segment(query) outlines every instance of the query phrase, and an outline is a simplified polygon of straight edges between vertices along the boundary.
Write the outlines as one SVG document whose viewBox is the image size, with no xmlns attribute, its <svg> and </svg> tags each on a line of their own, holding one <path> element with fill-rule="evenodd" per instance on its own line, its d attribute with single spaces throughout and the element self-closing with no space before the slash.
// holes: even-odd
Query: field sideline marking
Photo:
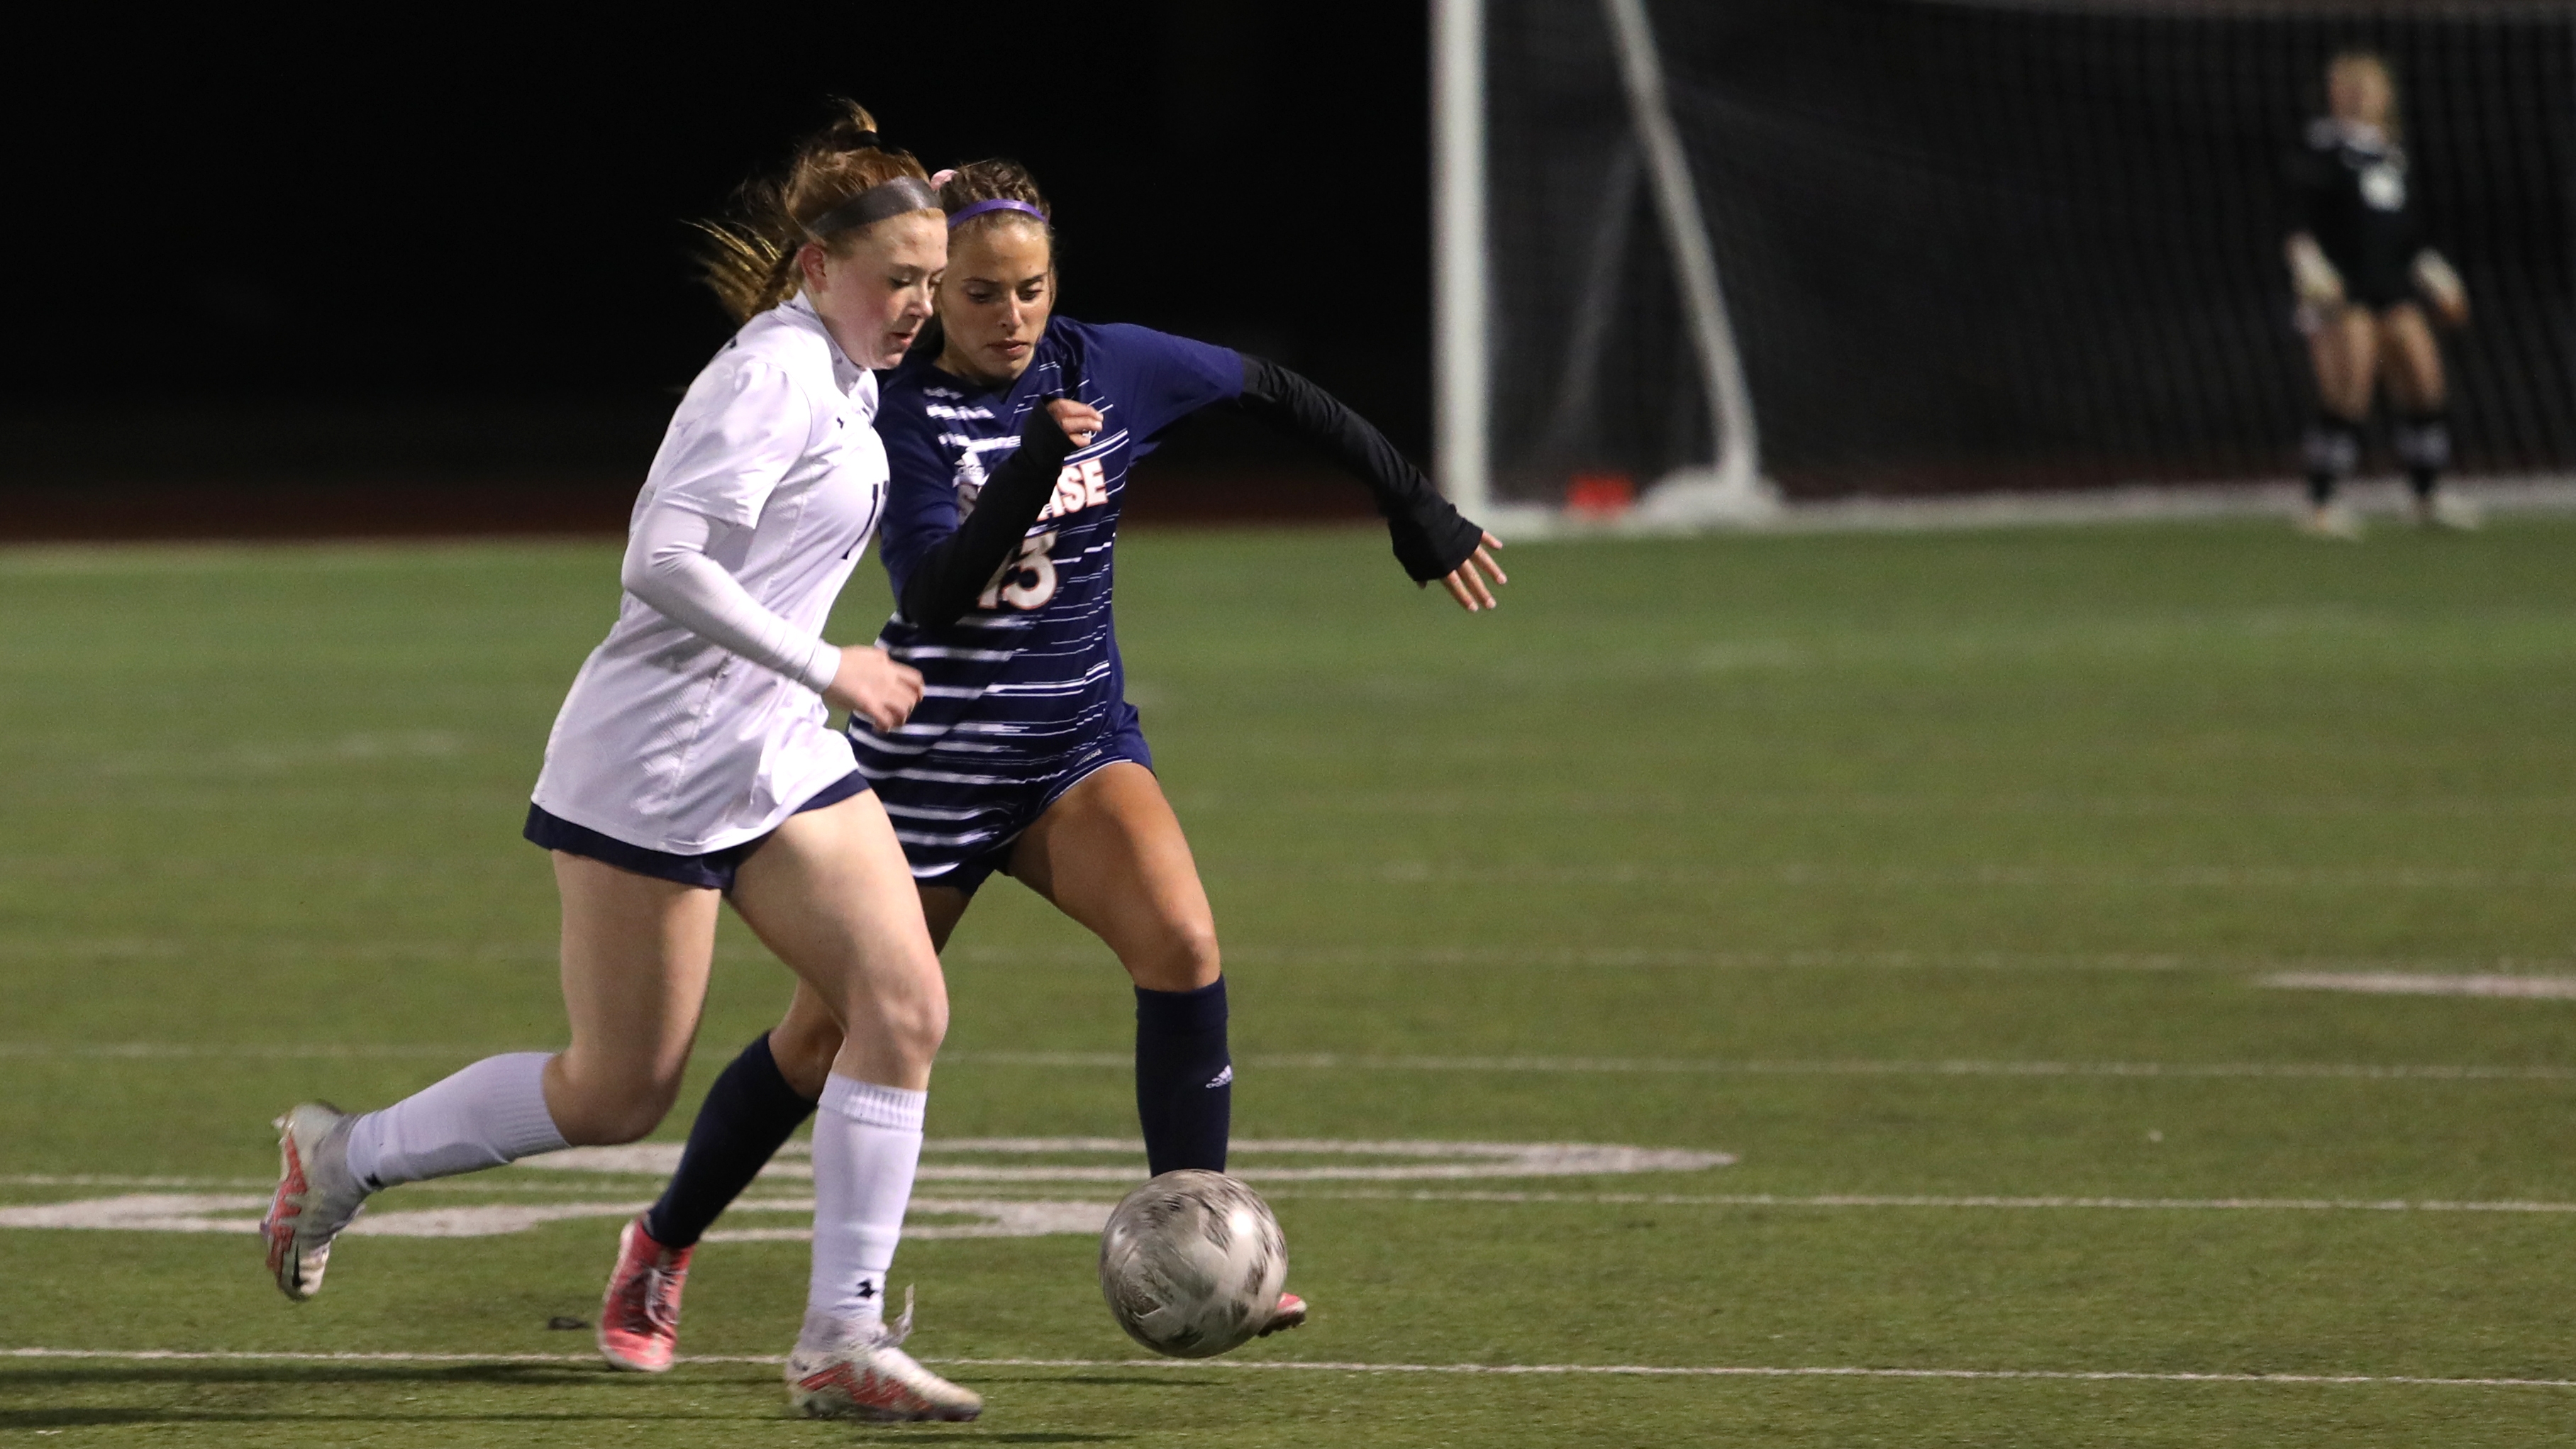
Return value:
<svg viewBox="0 0 2576 1449">
<path fill-rule="evenodd" d="M 2361 994 L 2576 1000 L 2576 976 L 2508 974 L 2433 974 L 2380 971 L 2307 971 L 2275 973 L 2259 978 L 2257 984 L 2276 989 L 2347 992 Z"/>
<path fill-rule="evenodd" d="M 34 1058 L 144 1060 L 209 1058 L 214 1057 L 284 1060 L 469 1059 L 517 1048 L 401 1043 L 315 1044 L 280 1043 L 262 1044 L 0 1042 L 0 1058 Z"/>
<path fill-rule="evenodd" d="M 2576 1216 L 2576 1201 L 2286 1198 L 2164 1198 L 2066 1195 L 1798 1194 L 1708 1194 L 1526 1191 L 1502 1189 L 1355 1189 L 1291 1187 L 1265 1188 L 1264 1196 L 1272 1199 L 1547 1205 L 1818 1209 L 2094 1210 L 2196 1212 L 2413 1213 Z M 1004 1206 L 1063 1208 L 1075 1205 L 1065 1200 L 999 1196 L 967 1204 L 932 1198 L 916 1199 L 915 1208 L 933 1215 Z M 138 1184 L 169 1188 L 268 1190 L 274 1184 L 251 1180 L 157 1178 Z M 751 1196 L 735 1202 L 735 1210 L 811 1212 L 811 1197 Z M 759 1229 L 717 1234 L 739 1240 L 804 1239 L 805 1231 Z M 597 1194 L 596 1186 L 546 1184 L 518 1187 L 516 1193 Z M 0 1186 L 74 1185 L 59 1176 L 0 1176 Z M 78 1185 L 127 1186 L 138 1181 L 91 1178 Z M 906 1231 L 909 1237 L 959 1235 L 916 1226 Z M 618 1203 L 604 1216 L 627 1216 L 636 1204 Z M 251 1212 L 265 1199 L 245 1197 L 236 1210 Z M 1110 1198 L 1080 1199 L 1082 1206 L 1107 1209 Z M 0 1208 L 61 1207 L 66 1204 L 0 1204 Z M 514 1190 L 498 1183 L 491 1190 L 507 1199 Z M 246 1219 L 237 1228 L 246 1233 L 254 1226 Z"/>
<path fill-rule="evenodd" d="M 2576 1081 L 2576 1067 L 2332 1064 L 2094 1062 L 1955 1060 L 1910 1061 L 1840 1060 L 1787 1061 L 1515 1056 L 1350 1056 L 1331 1053 L 1242 1055 L 1238 1063 L 1253 1068 L 1345 1070 L 1756 1075 L 1842 1075 L 2173 1078 L 2243 1078 L 2472 1081 L 2483 1080 Z M 985 1051 L 963 1049 L 942 1053 L 944 1060 L 961 1064 L 1132 1069 L 1132 1055 L 1118 1053 Z"/>
<path fill-rule="evenodd" d="M 1979 1060 L 1792 1060 L 1515 1056 L 1348 1055 L 1336 1053 L 1252 1053 L 1237 1057 L 1238 1065 L 1257 1069 L 1359 1071 L 1485 1072 L 1672 1075 L 2029 1077 L 2050 1078 L 2492 1081 L 2576 1081 L 2576 1066 L 2310 1063 L 2183 1063 Z M 203 1046 L 147 1043 L 85 1044 L 0 1043 L 0 1059 L 36 1057 L 137 1059 L 241 1056 L 282 1059 L 471 1058 L 513 1048 L 347 1045 Z M 942 1052 L 942 1061 L 960 1065 L 1131 1070 L 1132 1054 L 1115 1052 L 979 1050 L 963 1048 Z"/>
<path fill-rule="evenodd" d="M 1716 969 L 1965 969 L 2255 973 L 2318 970 L 2441 973 L 2572 971 L 2576 957 L 2423 958 L 2220 956 L 2165 952 L 2021 952 L 1982 950 L 1719 950 L 1673 947 L 1429 948 L 1243 946 L 1227 952 L 1236 963 L 1286 967 L 1380 967 L 1422 969 L 1524 966 L 1563 969 L 1711 968 Z M 352 944 L 251 941 L 218 948 L 264 958 L 328 959 L 352 963 L 391 960 L 441 962 L 552 961 L 557 953 L 552 942 L 511 944 L 404 941 Z M 53 941 L 0 940 L 0 960 L 173 958 L 207 954 L 207 945 L 154 938 L 106 938 Z M 1097 943 L 1005 945 L 962 943 L 951 946 L 943 958 L 961 963 L 1098 964 L 1111 958 Z M 724 944 L 718 950 L 719 962 L 770 960 L 765 952 Z"/>
<path fill-rule="evenodd" d="M 1310 1371 L 1377 1374 L 1578 1375 L 1646 1377 L 1869 1378 L 1944 1380 L 2183 1383 L 2504 1388 L 2576 1388 L 2576 1379 L 2291 1373 L 1909 1368 L 1850 1366 L 1690 1366 L 1555 1364 L 1524 1365 L 1371 1363 L 1338 1361 L 990 1358 L 979 1359 L 927 1358 L 921 1362 L 952 1368 L 1014 1368 Z M 95 1350 L 22 1347 L 0 1349 L 0 1357 L 134 1362 L 495 1363 L 599 1365 L 597 1354 L 347 1352 L 128 1350 Z M 681 1355 L 675 1362 L 690 1365 L 781 1365 L 786 1359 L 776 1355 Z"/>
<path fill-rule="evenodd" d="M 2048 1196 L 1873 1194 L 1655 1194 L 1526 1192 L 1502 1190 L 1437 1190 L 1405 1191 L 1281 1187 L 1263 1191 L 1266 1198 L 1538 1204 L 1817 1208 L 2048 1209 L 2533 1214 L 2576 1214 L 2576 1202 L 2517 1200 L 2291 1199 L 2249 1198 L 2138 1198 L 2095 1196 Z"/>
<path fill-rule="evenodd" d="M 2007 888 L 2138 890 L 2218 889 L 2223 890 L 2378 889 L 2444 890 L 2563 889 L 2576 884 L 2576 872 L 2405 865 L 2313 866 L 2192 865 L 2138 868 L 2074 867 L 1998 862 L 1936 868 L 1905 866 L 1861 868 L 1792 862 L 1770 867 L 1702 866 L 1655 861 L 1511 862 L 1393 860 L 1370 864 L 1329 864 L 1305 869 L 1283 862 L 1266 862 L 1255 869 L 1213 870 L 1219 878 L 1312 879 L 1354 884 L 1500 886 L 1517 885 L 1638 885 L 1846 889 Z"/>
</svg>

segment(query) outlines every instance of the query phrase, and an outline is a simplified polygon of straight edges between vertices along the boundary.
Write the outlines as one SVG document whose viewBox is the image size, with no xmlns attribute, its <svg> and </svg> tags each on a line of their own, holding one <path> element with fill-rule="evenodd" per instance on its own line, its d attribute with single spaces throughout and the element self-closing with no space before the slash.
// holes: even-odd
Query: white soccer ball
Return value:
<svg viewBox="0 0 2576 1449">
<path fill-rule="evenodd" d="M 1112 1212 L 1103 1237 L 1099 1271 L 1102 1290 L 1115 1319 L 1132 1338 L 1157 1353 L 1180 1358 L 1210 1358 L 1242 1345 L 1268 1325 L 1276 1311 L 1287 1269 L 1284 1237 L 1274 1216 L 1260 1197 L 1238 1180 L 1209 1170 L 1181 1170 L 1160 1175 L 1129 1194 Z"/>
</svg>

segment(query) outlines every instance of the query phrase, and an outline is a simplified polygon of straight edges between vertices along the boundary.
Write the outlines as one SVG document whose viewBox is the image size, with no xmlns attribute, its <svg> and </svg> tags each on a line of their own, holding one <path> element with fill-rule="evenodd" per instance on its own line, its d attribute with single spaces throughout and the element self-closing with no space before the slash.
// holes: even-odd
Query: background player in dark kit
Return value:
<svg viewBox="0 0 2576 1449">
<path fill-rule="evenodd" d="M 1167 428 L 1198 408 L 1227 402 L 1323 449 L 1371 486 L 1404 568 L 1419 584 L 1437 580 L 1470 612 L 1493 607 L 1499 542 L 1459 515 L 1376 429 L 1306 379 L 1265 360 L 1135 326 L 1085 324 L 1052 314 L 1056 282 L 1048 205 L 1018 164 L 988 160 L 939 177 L 953 234 L 936 326 L 887 381 L 880 421 L 894 477 L 879 546 L 899 602 L 879 644 L 925 673 L 925 702 L 899 730 L 850 729 L 854 751 L 897 823 L 935 941 L 943 946 L 979 884 L 996 869 L 1015 876 L 1108 943 L 1135 981 L 1138 1111 L 1152 1172 L 1224 1167 L 1231 1112 L 1226 1000 L 1213 917 L 1181 827 L 1157 784 L 1135 710 L 1126 703 L 1111 614 L 1112 548 L 1129 465 Z M 782 1025 L 751 1043 L 709 1091 L 677 1175 L 636 1229 L 679 1259 L 807 1115 L 841 1029 L 820 998 L 800 989 Z M 603 1312 L 676 1337 L 679 1278 L 613 1277 Z M 1090 405 L 1105 421 L 1070 451 L 1042 404 L 1055 397 Z M 1273 1330 L 1302 1322 L 1305 1305 L 1286 1294 Z"/>
<path fill-rule="evenodd" d="M 2357 469 L 2375 388 L 2384 379 L 2395 414 L 2391 437 L 2414 490 L 2419 522 L 2473 528 L 2477 514 L 2464 501 L 2437 493 L 2439 474 L 2451 459 L 2445 384 L 2439 347 L 2421 304 L 2429 302 L 2446 326 L 2462 326 L 2469 318 L 2466 292 L 2455 270 L 2426 241 L 2400 139 L 2393 80 L 2383 59 L 2368 52 L 2345 52 L 2332 59 L 2327 70 L 2328 115 L 2313 121 L 2292 167 L 2298 228 L 2284 243 L 2318 385 L 2320 411 L 2303 447 L 2312 507 L 2303 526 L 2323 536 L 2358 538 L 2359 519 L 2335 498 L 2337 486 Z"/>
</svg>

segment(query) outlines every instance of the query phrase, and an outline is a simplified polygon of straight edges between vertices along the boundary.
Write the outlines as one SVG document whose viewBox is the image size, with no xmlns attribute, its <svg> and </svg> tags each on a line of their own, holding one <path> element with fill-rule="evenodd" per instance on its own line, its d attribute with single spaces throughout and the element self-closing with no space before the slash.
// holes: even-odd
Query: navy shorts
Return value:
<svg viewBox="0 0 2576 1449">
<path fill-rule="evenodd" d="M 717 851 L 693 855 L 670 853 L 635 846 L 563 819 L 532 803 L 523 832 L 524 838 L 541 847 L 596 860 L 619 869 L 688 886 L 731 891 L 739 867 L 770 837 L 766 834 Z M 793 813 L 802 813 L 838 804 L 872 788 L 865 775 L 855 770 L 800 804 Z"/>
<path fill-rule="evenodd" d="M 1008 859 L 1020 836 L 1069 790 L 1106 765 L 1128 761 L 1152 770 L 1152 757 L 1135 710 L 1121 703 L 1112 729 L 1083 748 L 1068 752 L 1058 763 L 1004 783 L 912 779 L 899 772 L 874 780 L 918 885 L 948 887 L 972 895 L 996 871 L 1009 875 Z"/>
</svg>

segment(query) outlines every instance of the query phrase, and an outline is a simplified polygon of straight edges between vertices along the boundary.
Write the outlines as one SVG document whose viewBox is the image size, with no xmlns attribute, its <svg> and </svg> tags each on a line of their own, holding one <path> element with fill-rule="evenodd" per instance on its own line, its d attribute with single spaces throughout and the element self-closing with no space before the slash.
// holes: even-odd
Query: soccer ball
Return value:
<svg viewBox="0 0 2576 1449">
<path fill-rule="evenodd" d="M 1114 1317 L 1132 1338 L 1160 1355 L 1201 1359 L 1222 1354 L 1256 1337 L 1274 1316 L 1287 1270 L 1284 1236 L 1269 1208 L 1250 1188 L 1223 1173 L 1184 1169 L 1160 1175 L 1129 1194 L 1111 1213 L 1103 1237 L 1099 1271 L 1102 1290 Z"/>
</svg>

